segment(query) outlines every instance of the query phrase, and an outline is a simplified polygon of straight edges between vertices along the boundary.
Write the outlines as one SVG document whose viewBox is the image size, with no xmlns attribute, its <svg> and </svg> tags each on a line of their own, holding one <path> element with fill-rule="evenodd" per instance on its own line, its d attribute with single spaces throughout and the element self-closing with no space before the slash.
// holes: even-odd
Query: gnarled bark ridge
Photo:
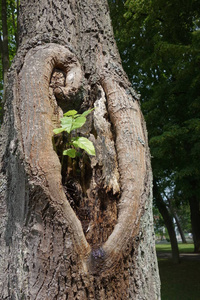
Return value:
<svg viewBox="0 0 200 300">
<path fill-rule="evenodd" d="M 3 298 L 22 299 L 90 299 L 159 299 L 159 283 L 153 238 L 153 225 L 151 207 L 151 170 L 146 130 L 137 96 L 131 87 L 123 70 L 113 37 L 106 1 L 38 1 L 34 4 L 24 0 L 21 4 L 21 44 L 8 79 L 6 113 L 2 133 L 1 157 L 3 162 L 1 175 L 2 189 L 2 229 L 3 257 L 9 254 L 10 259 L 1 262 L 2 269 L 7 270 L 1 289 Z M 93 157 L 84 156 L 72 162 L 63 159 L 61 169 L 60 154 L 53 145 L 53 128 L 58 127 L 63 113 L 70 109 L 75 109 L 80 112 L 95 106 L 94 112 L 78 134 L 86 136 L 94 143 L 97 155 Z"/>
</svg>

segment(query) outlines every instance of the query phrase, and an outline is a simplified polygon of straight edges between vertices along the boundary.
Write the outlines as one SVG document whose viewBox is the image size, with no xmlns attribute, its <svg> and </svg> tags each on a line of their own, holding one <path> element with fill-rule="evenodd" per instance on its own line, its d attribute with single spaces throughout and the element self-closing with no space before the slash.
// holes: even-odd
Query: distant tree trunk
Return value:
<svg viewBox="0 0 200 300">
<path fill-rule="evenodd" d="M 178 217 L 175 211 L 172 212 L 172 213 L 175 219 L 177 227 L 178 227 L 178 231 L 179 231 L 181 237 L 182 243 L 187 243 L 185 236 L 183 231 Z"/>
<path fill-rule="evenodd" d="M 14 31 L 16 46 L 17 49 L 18 47 L 18 21 L 16 24 L 15 19 L 15 13 L 17 16 L 17 21 L 18 19 L 18 15 L 19 11 L 18 13 L 19 7 L 19 0 L 17 0 L 17 4 L 16 1 L 11 1 L 10 4 L 11 11 L 12 17 L 12 24 Z"/>
<path fill-rule="evenodd" d="M 9 59 L 8 42 L 8 38 L 7 19 L 7 13 L 6 4 L 6 0 L 1 0 L 1 10 L 2 28 L 3 34 L 0 38 L 0 48 L 2 61 L 3 71 L 3 75 L 4 85 L 6 82 L 7 74 L 9 67 Z"/>
<path fill-rule="evenodd" d="M 169 198 L 167 198 L 169 206 L 169 209 L 174 218 L 176 222 L 177 227 L 181 237 L 182 243 L 187 243 L 185 236 L 180 223 L 178 216 L 173 206 L 172 207 L 172 202 L 171 204 L 172 200 Z"/>
<path fill-rule="evenodd" d="M 1 15 L 2 29 L 2 33 L 0 33 L 0 51 L 2 64 L 3 74 L 2 73 L 4 91 L 3 92 L 3 98 L 1 99 L 0 108 L 0 124 L 2 123 L 3 119 L 3 111 L 2 107 L 4 102 L 5 102 L 5 88 L 7 80 L 7 75 L 9 67 L 9 57 L 8 42 L 8 38 L 7 19 L 7 13 L 6 0 L 1 0 Z"/>
<path fill-rule="evenodd" d="M 192 195 L 189 199 L 189 201 L 191 217 L 192 230 L 194 245 L 194 252 L 196 253 L 200 253 L 200 204 L 199 200 L 196 195 Z"/>
<path fill-rule="evenodd" d="M 179 263 L 180 261 L 178 245 L 176 235 L 174 228 L 173 220 L 166 206 L 165 202 L 164 202 L 160 193 L 157 186 L 156 182 L 154 180 L 154 195 L 156 203 L 156 205 L 159 210 L 159 211 L 161 214 L 165 223 L 165 225 L 167 228 L 170 239 L 172 250 L 172 259 L 174 263 Z"/>
<path fill-rule="evenodd" d="M 19 48 L 9 74 L 6 97 L 5 117 L 1 132 L 0 215 L 1 224 L 0 231 L 1 252 L 0 261 L 0 283 L 1 299 L 160 299 L 159 280 L 154 240 L 152 209 L 152 178 L 146 130 L 138 99 L 123 71 L 113 36 L 107 2 L 103 0 L 52 1 L 46 0 L 21 0 Z M 55 141 L 57 148 L 55 153 L 53 146 L 53 128 L 58 127 L 62 113 L 74 108 L 80 112 L 95 106 L 93 114 L 79 133 L 93 141 L 96 149 L 96 157 L 83 156 L 71 162 L 64 159 L 61 169 L 62 142 Z"/>
</svg>

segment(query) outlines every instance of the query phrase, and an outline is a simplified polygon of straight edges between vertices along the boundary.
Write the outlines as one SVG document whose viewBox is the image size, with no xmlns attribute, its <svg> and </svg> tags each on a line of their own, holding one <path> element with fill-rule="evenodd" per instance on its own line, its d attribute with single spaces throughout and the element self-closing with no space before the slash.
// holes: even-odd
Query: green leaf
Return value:
<svg viewBox="0 0 200 300">
<path fill-rule="evenodd" d="M 73 116 L 77 114 L 77 111 L 75 110 L 70 110 L 63 115 L 65 116 Z"/>
<path fill-rule="evenodd" d="M 58 134 L 64 131 L 66 129 L 62 128 L 57 128 L 53 129 L 53 132 L 56 134 Z"/>
<path fill-rule="evenodd" d="M 77 151 L 75 149 L 71 148 L 63 151 L 63 155 L 67 155 L 72 158 L 75 158 L 77 153 Z"/>
<path fill-rule="evenodd" d="M 71 130 L 80 128 L 81 127 L 85 124 L 86 120 L 86 118 L 81 116 L 82 117 L 79 117 L 73 120 L 72 127 L 72 129 Z"/>
<path fill-rule="evenodd" d="M 82 117 L 85 117 L 91 113 L 95 108 L 93 108 L 91 109 L 86 111 L 81 114 Z"/>
<path fill-rule="evenodd" d="M 65 117 L 61 118 L 61 124 L 62 128 L 69 133 L 70 133 L 73 128 L 72 129 L 73 118 L 71 117 Z"/>
<path fill-rule="evenodd" d="M 86 138 L 84 137 L 77 137 L 76 140 L 73 141 L 73 145 L 76 147 L 78 147 L 84 150 L 90 155 L 95 155 L 95 149 L 93 143 Z"/>
</svg>

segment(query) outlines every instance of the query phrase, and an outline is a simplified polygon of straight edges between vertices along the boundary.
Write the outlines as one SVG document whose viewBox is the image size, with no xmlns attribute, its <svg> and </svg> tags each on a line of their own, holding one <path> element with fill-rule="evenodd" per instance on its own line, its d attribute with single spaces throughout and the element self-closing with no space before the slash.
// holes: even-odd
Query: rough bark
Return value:
<svg viewBox="0 0 200 300">
<path fill-rule="evenodd" d="M 164 202 L 156 184 L 156 182 L 154 182 L 154 195 L 156 203 L 156 205 L 158 208 L 162 216 L 169 235 L 172 249 L 172 259 L 174 263 L 179 263 L 180 261 L 178 245 L 175 231 L 172 217 L 171 217 L 165 203 Z"/>
<path fill-rule="evenodd" d="M 94 299 L 159 299 L 159 280 L 154 241 L 152 210 L 152 178 L 146 129 L 137 96 L 131 87 L 123 70 L 113 36 L 107 3 L 103 0 L 59 1 L 25 1 L 21 1 L 19 45 L 18 52 L 10 72 L 6 94 L 6 110 L 1 139 L 1 240 L 2 246 L 1 275 L 5 273 L 1 281 L 2 299 Z M 71 164 L 66 160 L 61 170 L 59 146 L 56 153 L 53 146 L 53 128 L 58 126 L 63 113 L 72 108 L 81 112 L 94 106 L 96 110 L 79 133 L 93 141 L 97 155 L 93 157 L 84 156 Z"/>
</svg>

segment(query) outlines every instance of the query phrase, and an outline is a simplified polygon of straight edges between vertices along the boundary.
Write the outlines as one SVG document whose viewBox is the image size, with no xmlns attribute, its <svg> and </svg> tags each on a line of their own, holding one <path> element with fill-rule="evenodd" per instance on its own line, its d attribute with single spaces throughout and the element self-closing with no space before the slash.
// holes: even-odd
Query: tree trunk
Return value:
<svg viewBox="0 0 200 300">
<path fill-rule="evenodd" d="M 2 107 L 5 101 L 5 88 L 7 81 L 7 75 L 9 67 L 9 56 L 8 41 L 8 37 L 7 18 L 7 9 L 6 0 L 1 0 L 1 15 L 2 29 L 2 33 L 0 33 L 0 51 L 2 64 L 3 74 L 2 73 L 3 81 L 3 88 L 4 86 L 3 94 L 3 98 L 0 102 L 0 124 L 2 124 L 3 115 L 3 111 Z"/>
<path fill-rule="evenodd" d="M 8 42 L 8 38 L 7 19 L 7 13 L 6 4 L 6 0 L 1 0 L 1 12 L 2 26 L 2 30 L 3 34 L 0 38 L 0 46 L 2 62 L 3 70 L 3 76 L 4 84 L 6 83 L 8 68 L 9 70 L 9 59 Z"/>
<path fill-rule="evenodd" d="M 176 222 L 177 227 L 181 237 L 182 243 L 187 243 L 185 236 L 180 223 L 179 218 L 174 208 L 173 209 L 172 200 L 169 198 L 167 198 L 170 212 L 173 216 Z"/>
<path fill-rule="evenodd" d="M 170 239 L 172 250 L 172 259 L 174 263 L 179 263 L 180 261 L 178 245 L 176 235 L 172 218 L 170 215 L 165 203 L 164 202 L 161 195 L 158 190 L 157 184 L 154 181 L 154 195 L 156 203 L 156 205 L 164 220 L 165 224 L 165 225 L 167 228 Z"/>
<path fill-rule="evenodd" d="M 178 217 L 175 211 L 173 209 L 172 211 L 173 215 L 175 219 L 177 227 L 178 227 L 178 231 L 179 231 L 181 237 L 182 243 L 185 243 L 186 245 L 187 242 L 183 231 Z"/>
<path fill-rule="evenodd" d="M 18 16 L 19 4 L 19 0 L 15 1 L 10 1 L 10 6 L 12 17 L 12 26 L 14 30 L 14 31 L 15 38 L 16 48 L 18 48 L 18 27 L 17 29 L 18 25 L 17 26 L 18 22 Z M 17 22 L 16 24 L 15 17 L 15 13 L 17 16 Z"/>
<path fill-rule="evenodd" d="M 189 201 L 191 217 L 192 230 L 194 245 L 194 252 L 196 253 L 200 253 L 200 207 L 199 200 L 198 200 L 196 195 L 192 195 L 189 199 Z"/>
<path fill-rule="evenodd" d="M 154 241 L 152 210 L 152 178 L 146 130 L 137 97 L 124 73 L 114 40 L 109 15 L 108 6 L 105 0 L 54 1 L 46 0 L 34 1 L 22 0 L 21 4 L 20 17 L 19 48 L 9 74 L 6 98 L 5 116 L 1 134 L 1 246 L 2 250 L 1 257 L 0 287 L 2 299 L 159 299 L 159 280 Z M 96 108 L 79 134 L 87 137 L 94 143 L 96 150 L 96 157 L 82 156 L 71 164 L 64 159 L 62 169 L 60 161 L 62 142 L 58 145 L 56 154 L 52 143 L 53 128 L 59 127 L 61 115 L 70 109 L 75 109 L 81 112 L 92 107 Z"/>
</svg>

